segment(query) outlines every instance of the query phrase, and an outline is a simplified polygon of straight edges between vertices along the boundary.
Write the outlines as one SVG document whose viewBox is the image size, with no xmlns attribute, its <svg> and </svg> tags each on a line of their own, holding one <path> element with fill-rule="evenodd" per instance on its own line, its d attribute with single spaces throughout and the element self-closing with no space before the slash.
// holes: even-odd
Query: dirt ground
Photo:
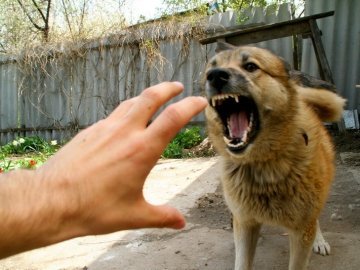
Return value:
<svg viewBox="0 0 360 270">
<path fill-rule="evenodd" d="M 182 211 L 187 219 L 187 227 L 180 231 L 164 229 L 149 229 L 119 232 L 107 235 L 78 238 L 44 248 L 20 254 L 0 261 L 0 270 L 102 270 L 119 269 L 136 270 L 140 269 L 155 270 L 196 270 L 200 269 L 219 270 L 233 269 L 234 257 L 234 247 L 230 222 L 230 215 L 223 200 L 220 186 L 218 157 L 179 160 L 161 160 L 153 170 L 145 186 L 145 196 L 153 203 L 169 203 Z M 324 236 L 331 245 L 331 255 L 325 257 L 313 254 L 311 258 L 309 269 L 358 270 L 360 266 L 360 133 L 354 132 L 343 136 L 335 136 L 337 148 L 337 171 L 330 197 L 321 217 L 320 222 Z M 263 270 L 276 270 L 287 269 L 289 253 L 287 235 L 282 228 L 263 226 L 257 248 L 254 269 Z"/>
</svg>

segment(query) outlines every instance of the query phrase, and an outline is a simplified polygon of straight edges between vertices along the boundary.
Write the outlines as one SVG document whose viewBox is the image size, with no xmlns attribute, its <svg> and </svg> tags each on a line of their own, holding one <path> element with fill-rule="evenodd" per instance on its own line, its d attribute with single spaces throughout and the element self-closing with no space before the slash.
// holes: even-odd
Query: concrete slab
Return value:
<svg viewBox="0 0 360 270">
<path fill-rule="evenodd" d="M 159 162 L 151 174 L 145 186 L 146 197 L 153 203 L 168 203 L 180 209 L 187 216 L 187 225 L 184 230 L 178 231 L 167 229 L 149 229 L 119 232 L 101 236 L 93 236 L 78 238 L 44 248 L 20 254 L 0 261 L 0 270 L 105 270 L 116 269 L 139 270 L 143 269 L 150 270 L 196 270 L 200 269 L 219 270 L 233 269 L 234 253 L 230 216 L 222 197 L 219 182 L 219 165 L 216 157 L 184 160 L 164 160 Z M 357 178 L 359 167 L 346 162 L 344 158 L 339 158 L 336 177 L 331 194 L 320 220 L 324 235 L 331 246 L 332 255 L 328 256 L 312 255 L 309 269 L 356 270 L 360 269 L 360 185 Z M 254 266 L 254 270 L 287 269 L 289 257 L 288 238 L 283 229 L 263 226 L 258 244 Z"/>
</svg>

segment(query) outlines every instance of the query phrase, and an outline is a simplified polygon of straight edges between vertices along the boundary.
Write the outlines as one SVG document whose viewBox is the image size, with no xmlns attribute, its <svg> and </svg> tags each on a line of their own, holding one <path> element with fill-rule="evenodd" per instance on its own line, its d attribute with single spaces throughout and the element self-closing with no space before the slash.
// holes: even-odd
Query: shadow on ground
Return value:
<svg viewBox="0 0 360 270">
<path fill-rule="evenodd" d="M 108 270 L 115 269 L 138 270 L 196 270 L 200 269 L 219 270 L 233 269 L 234 255 L 234 247 L 229 213 L 223 200 L 219 180 L 220 168 L 216 158 L 173 161 L 163 161 L 158 165 L 152 177 L 146 190 L 155 202 L 169 201 L 169 204 L 178 208 L 187 216 L 187 227 L 180 231 L 161 229 L 152 229 L 121 232 L 108 235 L 74 239 L 51 247 L 25 253 L 0 261 L 0 270 Z M 360 269 L 360 155 L 359 148 L 350 147 L 342 141 L 338 150 L 336 178 L 328 201 L 320 219 L 323 234 L 331 246 L 332 255 L 325 257 L 313 254 L 311 258 L 309 269 L 356 270 Z M 258 270 L 287 270 L 289 257 L 288 238 L 283 229 L 264 226 L 258 243 L 254 266 Z M 348 144 L 354 145 L 353 140 L 347 140 Z M 185 182 L 186 186 L 177 187 Z"/>
<path fill-rule="evenodd" d="M 117 243 L 87 268 L 92 270 L 109 269 L 171 269 L 175 270 L 206 269 L 216 270 L 223 269 L 233 269 L 234 249 L 230 224 L 230 215 L 222 198 L 220 185 L 213 193 L 207 193 L 198 198 L 193 208 L 188 211 L 188 225 L 186 229 L 180 232 L 170 231 L 163 232 L 161 231 L 146 233 L 131 243 Z M 353 172 L 359 172 L 359 167 L 354 166 L 354 159 L 359 158 L 359 153 L 352 153 L 350 159 L 347 153 L 345 159 L 339 155 L 337 167 L 337 172 L 330 197 L 321 217 L 320 221 L 324 235 L 331 246 L 332 254 L 325 257 L 313 254 L 311 258 L 309 270 L 322 269 L 360 270 L 360 257 L 358 253 L 360 246 L 360 195 L 359 180 Z M 259 270 L 282 269 L 287 269 L 289 255 L 288 238 L 283 229 L 264 226 L 259 240 L 255 259 L 254 268 Z M 210 180 L 219 177 L 219 165 L 212 167 L 182 193 L 186 194 L 201 189 L 205 179 Z M 176 205 L 180 198 L 176 197 L 172 204 Z"/>
</svg>

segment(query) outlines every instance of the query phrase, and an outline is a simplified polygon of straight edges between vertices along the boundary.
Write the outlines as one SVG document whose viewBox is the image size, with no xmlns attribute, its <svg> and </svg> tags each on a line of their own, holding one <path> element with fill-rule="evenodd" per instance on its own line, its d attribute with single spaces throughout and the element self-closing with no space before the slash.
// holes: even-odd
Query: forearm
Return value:
<svg viewBox="0 0 360 270">
<path fill-rule="evenodd" d="M 147 127 L 149 121 L 160 107 L 183 90 L 183 86 L 179 83 L 166 82 L 144 90 L 138 97 L 125 101 L 110 114 L 110 116 L 81 132 L 62 148 L 40 168 L 34 171 L 19 170 L 0 175 L 0 258 L 23 251 L 44 246 L 79 236 L 94 234 L 104 234 L 120 230 L 150 227 L 167 227 L 178 229 L 185 227 L 184 217 L 179 211 L 169 206 L 157 206 L 149 204 L 143 197 L 143 185 L 147 176 L 170 140 L 195 115 L 205 108 L 207 104 L 205 99 L 197 97 L 188 97 L 169 106 Z"/>
<path fill-rule="evenodd" d="M 68 204 L 69 200 L 66 189 L 66 185 L 46 179 L 37 171 L 23 170 L 17 170 L 0 176 L 0 230 L 1 234 L 0 241 L 0 258 L 8 256 L 24 251 L 48 245 L 80 235 L 83 233 L 76 220 L 71 221 L 71 216 L 76 216 L 75 209 L 71 209 Z"/>
</svg>

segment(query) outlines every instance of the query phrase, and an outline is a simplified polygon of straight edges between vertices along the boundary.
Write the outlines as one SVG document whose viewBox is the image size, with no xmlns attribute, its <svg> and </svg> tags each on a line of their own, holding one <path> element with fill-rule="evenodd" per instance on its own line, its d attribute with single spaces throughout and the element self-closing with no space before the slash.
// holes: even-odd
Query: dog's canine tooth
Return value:
<svg viewBox="0 0 360 270">
<path fill-rule="evenodd" d="M 246 130 L 243 135 L 241 139 L 241 141 L 245 143 L 246 141 L 247 143 L 248 131 Z"/>
<path fill-rule="evenodd" d="M 254 113 L 252 112 L 251 111 L 249 123 L 249 128 L 251 129 L 253 125 L 254 119 Z"/>
<path fill-rule="evenodd" d="M 231 142 L 232 141 L 225 136 L 223 136 L 223 138 L 225 142 L 225 143 L 229 145 Z"/>
<path fill-rule="evenodd" d="M 225 100 L 229 98 L 233 98 L 234 99 L 236 103 L 240 103 L 239 102 L 240 97 L 238 95 L 234 94 L 219 94 L 211 98 L 211 105 L 214 107 L 221 104 L 223 100 Z"/>
<path fill-rule="evenodd" d="M 232 138 L 232 134 L 230 126 L 230 118 L 228 118 L 227 121 L 227 127 L 229 131 L 229 135 L 231 139 Z"/>
<path fill-rule="evenodd" d="M 231 129 L 228 125 L 229 135 L 231 139 L 233 136 L 231 130 Z"/>
</svg>

